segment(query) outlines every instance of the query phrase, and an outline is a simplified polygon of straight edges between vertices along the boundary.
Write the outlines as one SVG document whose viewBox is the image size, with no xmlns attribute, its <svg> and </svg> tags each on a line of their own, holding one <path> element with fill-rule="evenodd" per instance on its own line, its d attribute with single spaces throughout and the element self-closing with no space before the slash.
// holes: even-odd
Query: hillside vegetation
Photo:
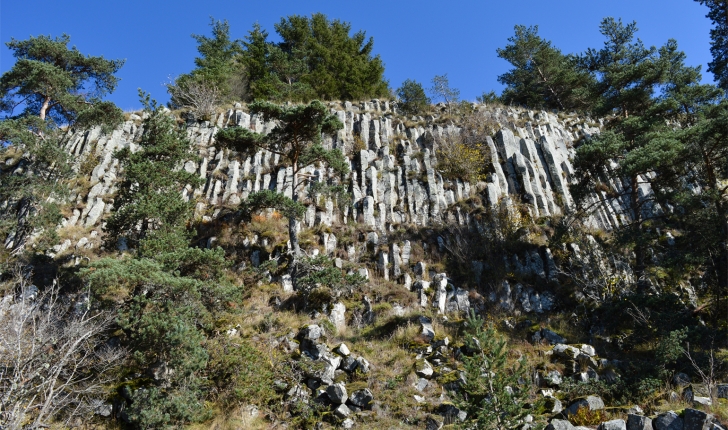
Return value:
<svg viewBox="0 0 728 430">
<path fill-rule="evenodd" d="M 0 78 L 4 116 L 0 122 L 0 238 L 0 428 L 191 428 L 195 429 L 340 428 L 399 428 L 669 430 L 719 430 L 728 424 L 728 108 L 722 88 L 702 83 L 699 68 L 690 67 L 672 39 L 660 48 L 643 46 L 635 25 L 608 18 L 600 24 L 605 46 L 568 56 L 538 36 L 538 28 L 519 26 L 499 55 L 514 66 L 499 79 L 507 87 L 502 94 L 485 94 L 476 102 L 461 101 L 445 75 L 435 77 L 429 90 L 409 79 L 391 95 L 381 59 L 371 56 L 373 41 L 343 22 L 316 15 L 285 17 L 274 27 L 284 41 L 275 44 L 257 23 L 242 42 L 231 39 L 227 21 L 212 21 L 212 37 L 194 35 L 200 53 L 195 69 L 169 83 L 171 102 L 165 107 L 140 90 L 143 111 L 124 113 L 103 97 L 114 90 L 121 61 L 83 55 L 63 36 L 9 41 L 17 63 Z"/>
</svg>

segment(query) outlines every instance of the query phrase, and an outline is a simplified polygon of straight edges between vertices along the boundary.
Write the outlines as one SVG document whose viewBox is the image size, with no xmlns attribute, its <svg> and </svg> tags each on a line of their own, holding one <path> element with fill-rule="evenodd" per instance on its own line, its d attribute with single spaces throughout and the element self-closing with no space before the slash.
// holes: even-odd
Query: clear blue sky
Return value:
<svg viewBox="0 0 728 430">
<path fill-rule="evenodd" d="M 142 87 L 160 101 L 169 99 L 162 85 L 168 77 L 191 71 L 197 51 L 191 34 L 209 34 L 210 16 L 230 21 L 232 38 L 243 38 L 256 20 L 274 36 L 273 24 L 288 15 L 322 12 L 333 18 L 350 22 L 354 31 L 361 29 L 374 38 L 374 51 L 382 57 L 386 67 L 385 75 L 394 89 L 407 78 L 414 79 L 428 87 L 432 76 L 447 73 L 452 87 L 460 89 L 462 99 L 473 100 L 484 91 L 502 90 L 495 77 L 508 69 L 508 64 L 496 56 L 496 48 L 505 46 L 516 24 L 539 25 L 539 34 L 566 53 L 583 51 L 590 47 L 599 48 L 604 42 L 597 28 L 603 17 L 610 16 L 638 23 L 640 38 L 648 45 L 661 45 L 673 37 L 686 53 L 688 65 L 703 65 L 704 82 L 713 82 L 713 76 L 705 71 L 710 58 L 709 47 L 710 22 L 705 16 L 708 9 L 691 0 L 494 0 L 404 1 L 400 0 L 338 1 L 269 0 L 265 1 L 231 0 L 174 1 L 144 0 L 107 1 L 103 0 L 0 0 L 0 74 L 12 67 L 13 59 L 4 43 L 12 38 L 25 39 L 30 36 L 69 34 L 73 44 L 84 54 L 104 56 L 108 59 L 127 59 L 120 73 L 121 83 L 110 99 L 127 111 L 139 107 L 136 88 Z"/>
</svg>

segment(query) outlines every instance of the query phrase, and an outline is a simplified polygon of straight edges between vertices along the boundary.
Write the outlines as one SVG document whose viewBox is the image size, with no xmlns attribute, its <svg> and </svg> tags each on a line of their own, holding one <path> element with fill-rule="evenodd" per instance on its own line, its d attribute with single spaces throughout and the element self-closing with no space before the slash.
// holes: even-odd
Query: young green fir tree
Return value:
<svg viewBox="0 0 728 430">
<path fill-rule="evenodd" d="M 528 403 L 531 393 L 526 363 L 524 358 L 514 363 L 509 362 L 510 349 L 506 338 L 499 334 L 492 325 L 485 325 L 483 319 L 471 312 L 466 322 L 466 346 L 473 354 L 463 356 L 465 378 L 466 382 L 456 394 L 455 401 L 458 407 L 468 413 L 467 420 L 462 424 L 462 428 L 512 430 L 523 424 L 523 419 L 534 406 Z"/>
</svg>

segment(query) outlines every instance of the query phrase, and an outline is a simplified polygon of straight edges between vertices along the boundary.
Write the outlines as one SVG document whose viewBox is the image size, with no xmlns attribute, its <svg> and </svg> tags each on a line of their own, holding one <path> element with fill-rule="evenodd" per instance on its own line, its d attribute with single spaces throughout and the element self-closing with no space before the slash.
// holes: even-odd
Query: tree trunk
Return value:
<svg viewBox="0 0 728 430">
<path fill-rule="evenodd" d="M 41 120 L 45 120 L 48 108 L 50 104 L 51 98 L 48 96 L 46 96 L 41 107 L 39 116 Z"/>
<path fill-rule="evenodd" d="M 298 233 L 297 229 L 298 225 L 298 220 L 293 217 L 289 217 L 289 224 L 288 228 L 289 232 L 289 237 L 294 257 L 294 263 L 297 262 L 301 254 L 300 245 L 298 239 Z M 298 171 L 297 160 L 293 160 L 292 167 L 292 199 L 296 204 L 299 200 L 298 189 Z"/>
<path fill-rule="evenodd" d="M 645 266 L 645 248 L 640 237 L 642 216 L 641 217 L 638 187 L 638 177 L 636 175 L 630 178 L 630 186 L 631 190 L 630 195 L 630 203 L 633 215 L 634 231 L 636 243 L 635 248 L 635 274 L 637 285 L 637 292 L 641 294 L 645 293 L 646 287 L 646 282 L 642 279 L 644 274 Z"/>
</svg>

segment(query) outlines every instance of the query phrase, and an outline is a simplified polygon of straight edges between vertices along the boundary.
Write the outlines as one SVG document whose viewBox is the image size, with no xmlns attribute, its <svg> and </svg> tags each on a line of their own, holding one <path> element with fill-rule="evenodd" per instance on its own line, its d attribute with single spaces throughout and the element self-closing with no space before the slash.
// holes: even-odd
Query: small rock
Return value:
<svg viewBox="0 0 728 430">
<path fill-rule="evenodd" d="M 341 427 L 344 429 L 349 429 L 353 428 L 354 424 L 354 422 L 351 418 L 347 418 L 341 423 Z"/>
<path fill-rule="evenodd" d="M 351 413 L 351 410 L 344 404 L 340 404 L 335 410 L 334 408 L 333 415 L 340 419 L 344 419 L 348 417 Z"/>
<path fill-rule="evenodd" d="M 598 396 L 588 396 L 584 399 L 581 399 L 573 403 L 568 407 L 566 411 L 567 415 L 571 415 L 576 414 L 579 408 L 587 407 L 589 411 L 601 410 L 605 408 L 605 405 L 602 399 Z"/>
<path fill-rule="evenodd" d="M 441 417 L 434 415 L 429 415 L 426 420 L 425 429 L 428 430 L 440 430 L 443 428 L 444 424 L 444 419 Z"/>
<path fill-rule="evenodd" d="M 594 357 L 596 354 L 595 348 L 593 346 L 585 344 L 582 344 L 580 349 L 582 353 L 586 354 L 590 357 Z"/>
<path fill-rule="evenodd" d="M 423 378 L 419 378 L 413 385 L 415 389 L 419 392 L 422 392 L 428 387 L 429 383 L 427 379 Z"/>
<path fill-rule="evenodd" d="M 425 397 L 417 395 L 414 395 L 413 397 L 417 403 L 425 403 L 426 401 Z"/>
<path fill-rule="evenodd" d="M 341 343 L 340 345 L 336 347 L 333 351 L 343 357 L 346 357 L 350 355 L 350 351 L 346 344 L 345 343 Z"/>
<path fill-rule="evenodd" d="M 434 371 L 430 363 L 425 359 L 419 360 L 415 363 L 415 373 L 419 376 L 423 378 L 427 378 L 427 379 L 431 378 L 434 373 Z"/>
<path fill-rule="evenodd" d="M 435 332 L 432 325 L 432 321 L 429 317 L 420 316 L 419 321 L 421 325 L 421 336 L 428 344 L 433 340 L 435 336 Z"/>
</svg>

